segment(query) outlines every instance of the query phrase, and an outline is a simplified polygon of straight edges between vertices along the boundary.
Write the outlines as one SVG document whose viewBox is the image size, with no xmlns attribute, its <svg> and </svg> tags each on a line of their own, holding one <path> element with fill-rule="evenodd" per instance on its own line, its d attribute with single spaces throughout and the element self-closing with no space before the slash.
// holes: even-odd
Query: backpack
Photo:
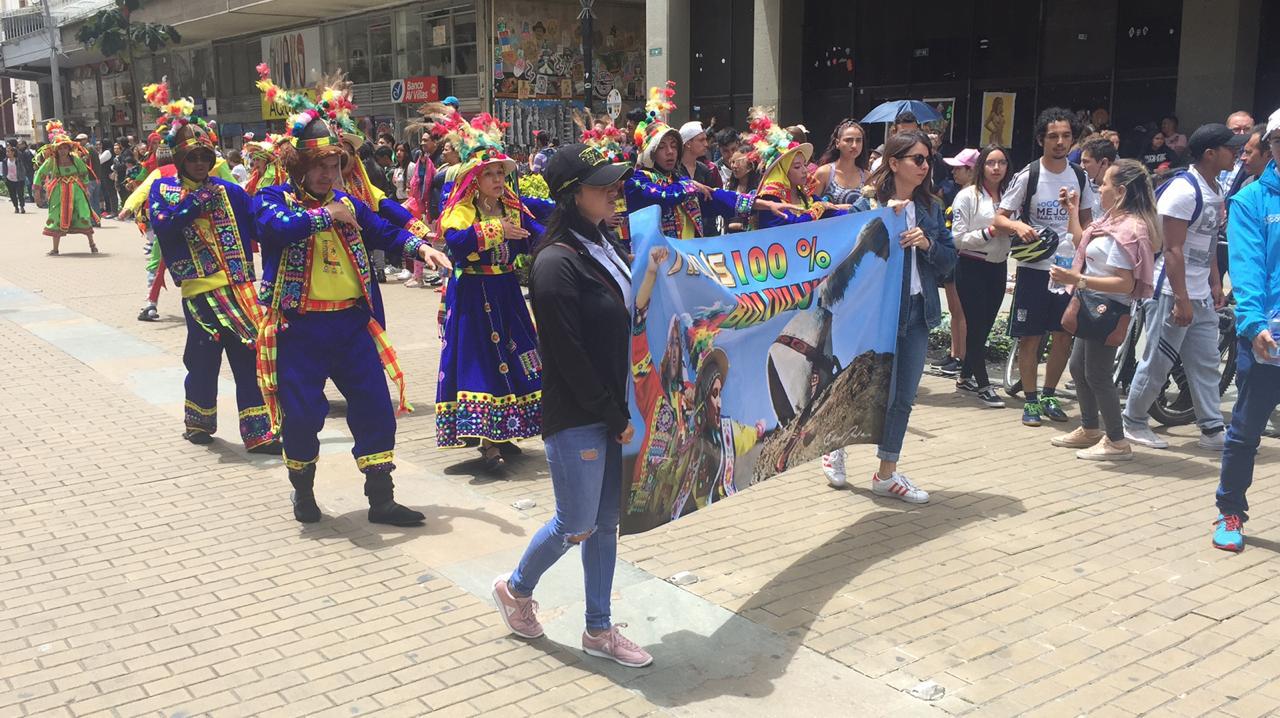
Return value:
<svg viewBox="0 0 1280 718">
<path fill-rule="evenodd" d="M 1203 205 L 1203 195 L 1199 183 L 1192 177 L 1188 169 L 1181 169 L 1176 172 L 1155 190 L 1155 196 L 1158 200 L 1167 188 L 1180 177 L 1186 180 L 1193 186 L 1195 202 L 1192 215 L 1188 222 L 1188 227 L 1196 221 L 1202 213 Z M 1162 263 L 1160 273 L 1155 288 L 1155 295 L 1159 297 L 1164 282 L 1167 265 Z M 1160 257 L 1162 253 L 1157 253 L 1156 258 Z"/>
<path fill-rule="evenodd" d="M 1020 219 L 1024 222 L 1029 221 L 1032 198 L 1038 188 L 1038 183 L 1040 172 L 1041 162 L 1038 157 L 1027 166 L 1028 179 L 1021 209 Z M 1079 196 L 1082 197 L 1088 180 L 1086 173 L 1080 165 L 1068 161 L 1069 166 L 1075 173 L 1079 187 Z"/>
<path fill-rule="evenodd" d="M 1198 182 L 1190 175 L 1190 171 L 1186 169 L 1181 169 L 1175 173 L 1155 190 L 1155 197 L 1158 200 L 1167 188 L 1175 181 L 1180 178 L 1187 180 L 1191 185 L 1194 191 L 1195 204 L 1191 218 L 1188 221 L 1188 226 L 1195 223 L 1201 214 L 1203 207 L 1203 197 L 1199 182 Z"/>
</svg>

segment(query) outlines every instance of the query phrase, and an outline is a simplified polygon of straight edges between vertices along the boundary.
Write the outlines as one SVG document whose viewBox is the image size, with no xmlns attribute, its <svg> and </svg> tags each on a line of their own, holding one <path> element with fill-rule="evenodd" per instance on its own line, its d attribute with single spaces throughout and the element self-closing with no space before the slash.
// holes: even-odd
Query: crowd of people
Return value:
<svg viewBox="0 0 1280 718">
<path fill-rule="evenodd" d="M 682 394 L 638 381 L 636 349 L 664 248 L 656 248 L 644 277 L 633 277 L 627 217 L 642 208 L 658 207 L 662 231 L 675 242 L 882 209 L 902 215 L 907 229 L 896 240 L 905 253 L 892 381 L 870 489 L 877 495 L 926 504 L 930 495 L 898 469 L 915 396 L 926 367 L 930 334 L 951 314 L 950 352 L 936 367 L 984 407 L 1006 407 L 989 380 L 986 351 L 1013 270 L 1009 333 L 1019 345 L 1024 426 L 1072 421 L 1059 387 L 1068 368 L 1074 381 L 1079 426 L 1050 439 L 1085 460 L 1130 461 L 1134 445 L 1167 447 L 1148 427 L 1147 410 L 1177 359 L 1191 384 L 1202 448 L 1224 452 L 1213 545 L 1239 551 L 1256 448 L 1280 394 L 1280 361 L 1272 331 L 1280 305 L 1280 176 L 1280 110 L 1261 126 L 1242 112 L 1181 137 L 1175 119 L 1166 129 L 1168 175 L 1153 174 L 1147 158 L 1122 159 L 1096 112 L 1088 132 L 1074 112 L 1052 107 L 1039 114 L 1034 135 L 1043 155 L 1016 172 L 1006 147 L 963 148 L 944 158 L 939 141 L 907 113 L 897 118 L 882 145 L 870 150 L 866 129 L 852 118 L 838 124 L 817 158 L 803 126 L 782 127 L 766 108 L 752 108 L 748 132 L 667 123 L 675 90 L 661 86 L 617 128 L 608 117 L 581 117 L 581 141 L 561 146 L 539 134 L 523 162 L 506 153 L 503 125 L 486 113 L 464 119 L 455 102 L 430 103 L 407 132 L 416 148 L 388 133 L 366 139 L 354 119 L 349 85 L 339 80 L 310 94 L 278 88 L 262 64 L 257 87 L 289 117 L 284 134 L 246 138 L 242 151 L 220 152 L 215 127 L 160 82 L 143 90 L 161 119 L 146 141 L 99 154 L 49 124 L 49 142 L 24 165 L 21 148 L 10 148 L 0 167 L 8 183 L 32 180 L 50 197 L 46 234 L 84 233 L 91 239 L 98 216 L 96 177 L 121 179 L 117 216 L 137 221 L 147 249 L 148 298 L 138 319 L 153 320 L 166 273 L 178 288 L 187 325 L 184 440 L 208 445 L 217 429 L 218 371 L 225 355 L 235 380 L 240 436 L 248 452 L 283 455 L 297 522 L 322 521 L 314 484 L 329 379 L 344 397 L 371 522 L 412 527 L 425 517 L 393 499 L 396 415 L 412 410 L 382 304 L 380 285 L 394 277 L 410 287 L 439 286 L 441 351 L 434 409 L 438 447 L 474 447 L 486 469 L 498 468 L 530 437 L 543 437 L 556 500 L 556 515 L 538 531 L 514 570 L 494 580 L 493 595 L 503 621 L 516 636 L 542 636 L 533 594 L 544 572 L 575 544 L 583 550 L 586 603 L 583 650 L 633 667 L 653 660 L 612 622 L 610 605 L 622 487 L 622 448 L 634 438 L 627 384 L 636 375 L 636 396 L 653 415 L 678 414 Z M 1228 257 L 1240 339 L 1237 407 L 1225 427 L 1217 389 L 1218 309 L 1224 306 Z M 1145 302 L 1148 339 L 1124 408 L 1111 373 L 1117 346 L 1138 304 Z M 834 488 L 848 485 L 843 448 L 822 457 L 823 473 Z M 1051 336 L 1042 382 L 1039 346 Z M 652 378 L 666 383 L 667 362 Z"/>
</svg>

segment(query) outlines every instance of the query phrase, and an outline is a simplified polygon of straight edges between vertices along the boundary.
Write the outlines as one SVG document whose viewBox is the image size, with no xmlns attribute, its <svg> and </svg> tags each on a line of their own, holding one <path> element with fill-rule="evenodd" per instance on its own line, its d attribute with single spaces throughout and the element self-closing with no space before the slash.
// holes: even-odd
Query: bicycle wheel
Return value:
<svg viewBox="0 0 1280 718">
<path fill-rule="evenodd" d="M 1020 376 L 1020 370 L 1018 365 L 1019 347 L 1020 343 L 1015 339 L 1006 362 L 1003 381 L 1005 391 L 1009 396 L 1014 397 L 1024 389 Z M 1038 363 L 1043 364 L 1047 356 L 1049 342 L 1049 338 L 1046 334 L 1041 340 L 1038 347 Z"/>
</svg>

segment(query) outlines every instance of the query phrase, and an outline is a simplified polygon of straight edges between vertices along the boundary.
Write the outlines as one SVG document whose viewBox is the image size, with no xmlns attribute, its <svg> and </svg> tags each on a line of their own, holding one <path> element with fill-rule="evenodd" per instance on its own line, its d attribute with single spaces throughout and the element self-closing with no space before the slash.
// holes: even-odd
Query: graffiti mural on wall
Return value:
<svg viewBox="0 0 1280 718">
<path fill-rule="evenodd" d="M 534 1 L 518 1 L 506 4 L 497 19 L 493 70 L 496 98 L 525 100 L 581 100 L 584 86 L 584 68 L 581 49 L 582 39 L 577 4 L 552 4 Z M 643 44 L 644 8 L 598 7 L 593 36 L 594 96 L 602 103 L 612 89 L 617 88 L 625 100 L 642 100 L 645 91 Z"/>
</svg>

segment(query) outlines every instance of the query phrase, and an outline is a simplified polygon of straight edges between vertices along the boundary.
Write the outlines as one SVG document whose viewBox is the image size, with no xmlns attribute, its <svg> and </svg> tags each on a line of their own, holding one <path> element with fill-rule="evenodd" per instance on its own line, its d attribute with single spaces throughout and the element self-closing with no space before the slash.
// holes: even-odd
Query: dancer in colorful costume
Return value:
<svg viewBox="0 0 1280 718">
<path fill-rule="evenodd" d="M 753 211 L 749 225 L 752 230 L 791 224 L 844 214 L 851 209 L 851 205 L 838 205 L 814 199 L 810 190 L 808 164 L 813 152 L 812 144 L 795 142 L 789 132 L 773 121 L 771 108 L 753 107 L 749 112 L 749 127 L 752 133 L 748 141 L 752 148 L 749 156 L 760 167 L 761 177 L 755 196 L 788 205 L 788 209 L 778 212 Z"/>
<path fill-rule="evenodd" d="M 754 208 L 780 213 L 785 209 L 779 203 L 758 198 L 754 195 L 712 188 L 676 173 L 683 145 L 679 132 L 666 123 L 667 115 L 673 110 L 674 82 L 668 82 L 666 88 L 651 87 L 645 119 L 637 125 L 634 138 L 639 149 L 635 172 L 625 185 L 625 203 L 631 212 L 653 205 L 661 206 L 661 228 L 664 235 L 680 239 L 689 239 L 703 236 L 703 215 L 708 212 L 729 218 L 748 213 Z"/>
<path fill-rule="evenodd" d="M 456 268 L 445 292 L 446 311 L 436 408 L 437 444 L 442 447 L 478 446 L 489 469 L 501 465 L 503 453 L 519 452 L 512 442 L 541 434 L 541 367 L 535 331 L 516 276 L 516 264 L 528 260 L 529 250 L 542 230 L 509 184 L 517 163 L 505 154 L 501 142 L 504 126 L 488 114 L 480 114 L 467 123 L 455 115 L 447 121 L 448 139 L 460 152 L 462 163 L 439 225 Z"/>
<path fill-rule="evenodd" d="M 596 149 L 611 163 L 629 162 L 623 144 L 626 135 L 610 122 L 604 122 L 610 118 L 604 116 L 589 128 L 585 125 L 589 116 L 574 111 L 575 122 L 581 131 L 580 142 Z M 631 246 L 626 199 L 620 195 L 616 203 L 617 213 L 605 223 L 615 230 L 624 247 L 630 252 Z"/>
<path fill-rule="evenodd" d="M 322 91 L 318 105 L 305 95 L 270 86 L 263 92 L 288 115 L 288 143 L 281 146 L 281 161 L 290 182 L 260 189 L 254 199 L 258 239 L 263 253 L 263 277 L 259 298 L 265 313 L 258 337 L 258 378 L 274 427 L 280 427 L 289 479 L 295 489 L 293 513 L 298 522 L 313 523 L 322 517 L 314 495 L 315 466 L 319 452 L 318 436 L 329 408 L 324 386 L 329 379 L 347 400 L 347 422 L 354 439 L 353 456 L 364 477 L 369 522 L 404 526 L 422 523 L 424 516 L 395 502 L 392 478 L 396 420 L 383 371 L 398 385 L 400 410 L 412 410 L 405 398 L 403 374 L 382 324 L 373 316 L 373 280 L 369 252 L 374 248 L 423 260 L 432 266 L 449 266 L 447 258 L 410 233 L 390 225 L 366 205 L 338 189 L 343 151 L 335 118 L 348 101 L 341 92 Z"/>
<path fill-rule="evenodd" d="M 188 98 L 170 99 L 165 85 L 148 85 L 143 92 L 152 106 L 162 111 L 167 127 L 162 139 L 173 154 L 178 175 L 158 177 L 150 185 L 147 215 L 171 275 L 182 294 L 188 334 L 183 358 L 187 373 L 185 381 L 185 430 L 182 438 L 196 444 L 210 444 L 217 427 L 218 376 L 224 352 L 235 380 L 241 438 L 250 453 L 278 454 L 280 450 L 257 382 L 253 347 L 261 314 L 254 291 L 254 266 L 250 244 L 255 232 L 250 199 L 236 183 L 212 176 L 217 138 L 204 119 L 194 115 L 194 102 Z"/>
<path fill-rule="evenodd" d="M 45 127 L 48 143 L 39 150 L 41 162 L 33 177 L 33 184 L 42 185 L 48 199 L 48 214 L 43 234 L 52 238 L 52 249 L 47 253 L 51 256 L 59 255 L 60 239 L 67 234 L 83 234 L 88 238 L 90 251 L 95 254 L 99 251 L 93 240 L 94 227 L 100 222 L 98 216 L 91 208 L 88 197 L 87 181 L 90 176 L 89 167 L 81 157 L 86 151 L 67 134 L 59 120 L 50 120 Z"/>
<path fill-rule="evenodd" d="M 260 188 L 271 186 L 280 181 L 286 181 L 283 170 L 279 166 L 279 161 L 277 155 L 277 145 L 284 140 L 283 135 L 269 134 L 264 141 L 251 141 L 244 144 L 244 152 L 249 162 L 249 173 L 245 186 L 246 192 L 251 196 L 255 195 Z"/>
</svg>

